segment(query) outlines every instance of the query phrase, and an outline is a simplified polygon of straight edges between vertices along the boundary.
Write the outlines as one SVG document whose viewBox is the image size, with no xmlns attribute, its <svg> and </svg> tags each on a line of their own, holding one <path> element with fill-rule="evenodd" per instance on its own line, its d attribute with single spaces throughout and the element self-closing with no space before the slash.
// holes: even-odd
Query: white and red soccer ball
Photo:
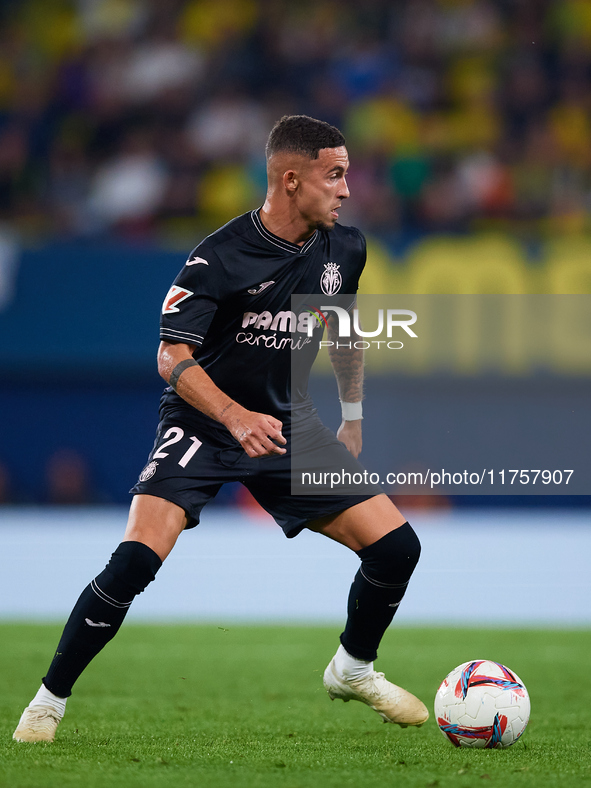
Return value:
<svg viewBox="0 0 591 788">
<path fill-rule="evenodd" d="M 530 702 L 528 693 L 522 681 L 515 673 L 499 663 L 487 660 L 474 660 L 458 666 L 444 680 L 436 693 L 434 708 L 436 721 L 443 735 L 456 747 L 489 748 L 507 748 L 516 742 L 523 733 L 528 723 L 530 714 Z"/>
</svg>

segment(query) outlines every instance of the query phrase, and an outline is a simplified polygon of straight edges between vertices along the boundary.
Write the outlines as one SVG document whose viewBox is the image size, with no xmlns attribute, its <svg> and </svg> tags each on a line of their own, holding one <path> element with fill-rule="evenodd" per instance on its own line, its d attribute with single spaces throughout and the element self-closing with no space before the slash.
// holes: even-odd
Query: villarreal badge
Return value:
<svg viewBox="0 0 591 788">
<path fill-rule="evenodd" d="M 342 277 L 339 270 L 340 266 L 333 262 L 329 262 L 324 264 L 325 269 L 321 276 L 320 283 L 322 291 L 325 295 L 330 296 L 335 295 L 340 289 L 342 285 Z"/>
<path fill-rule="evenodd" d="M 152 478 L 155 474 L 158 466 L 158 462 L 152 461 L 147 464 L 140 474 L 139 477 L 139 482 L 145 482 Z"/>
</svg>

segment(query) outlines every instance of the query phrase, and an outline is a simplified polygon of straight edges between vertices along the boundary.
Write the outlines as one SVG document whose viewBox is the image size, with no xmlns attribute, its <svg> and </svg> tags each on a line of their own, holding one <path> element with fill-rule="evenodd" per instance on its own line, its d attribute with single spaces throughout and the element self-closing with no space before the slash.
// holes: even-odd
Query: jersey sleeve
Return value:
<svg viewBox="0 0 591 788">
<path fill-rule="evenodd" d="M 355 259 L 356 257 L 356 264 L 354 267 L 352 278 L 353 282 L 353 286 L 350 292 L 357 294 L 359 284 L 359 280 L 363 271 L 364 270 L 367 258 L 367 250 L 366 239 L 361 231 L 357 230 L 357 245 Z"/>
<path fill-rule="evenodd" d="M 352 263 L 338 305 L 350 311 L 356 306 L 356 295 L 358 290 L 360 277 L 366 263 L 367 254 L 366 241 L 364 235 L 356 228 L 350 228 L 354 230 L 354 235 L 350 242 L 353 248 L 351 250 L 351 259 Z"/>
<path fill-rule="evenodd" d="M 221 274 L 219 261 L 213 251 L 198 247 L 191 254 L 166 295 L 162 306 L 160 324 L 160 338 L 165 341 L 175 343 L 185 343 L 201 347 L 223 294 L 220 291 Z"/>
</svg>

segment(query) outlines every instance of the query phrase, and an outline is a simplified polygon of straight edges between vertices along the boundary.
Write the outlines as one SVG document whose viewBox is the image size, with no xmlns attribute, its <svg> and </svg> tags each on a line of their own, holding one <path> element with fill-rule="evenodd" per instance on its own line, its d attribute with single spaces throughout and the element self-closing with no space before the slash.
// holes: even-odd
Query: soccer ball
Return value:
<svg viewBox="0 0 591 788">
<path fill-rule="evenodd" d="M 459 665 L 445 678 L 436 693 L 434 707 L 436 721 L 443 735 L 456 747 L 489 748 L 507 748 L 516 742 L 523 733 L 528 723 L 530 714 L 530 702 L 528 693 L 523 683 L 515 673 L 499 663 L 486 660 L 475 660 Z"/>
</svg>

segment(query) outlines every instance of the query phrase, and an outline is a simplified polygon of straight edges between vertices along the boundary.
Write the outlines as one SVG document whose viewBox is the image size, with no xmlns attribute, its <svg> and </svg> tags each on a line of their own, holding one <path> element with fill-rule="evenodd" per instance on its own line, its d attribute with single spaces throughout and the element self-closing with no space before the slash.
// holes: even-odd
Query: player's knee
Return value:
<svg viewBox="0 0 591 788">
<path fill-rule="evenodd" d="M 113 553 L 110 560 L 102 574 L 97 579 L 97 583 L 103 575 L 133 597 L 142 592 L 155 577 L 157 572 L 163 563 L 158 555 L 149 547 L 143 543 L 132 541 L 127 541 L 121 543 Z"/>
<path fill-rule="evenodd" d="M 368 579 L 389 585 L 407 583 L 411 576 L 420 557 L 421 548 L 419 539 L 409 523 L 405 524 L 390 532 L 373 544 L 357 552 L 362 561 L 362 570 Z"/>
</svg>

